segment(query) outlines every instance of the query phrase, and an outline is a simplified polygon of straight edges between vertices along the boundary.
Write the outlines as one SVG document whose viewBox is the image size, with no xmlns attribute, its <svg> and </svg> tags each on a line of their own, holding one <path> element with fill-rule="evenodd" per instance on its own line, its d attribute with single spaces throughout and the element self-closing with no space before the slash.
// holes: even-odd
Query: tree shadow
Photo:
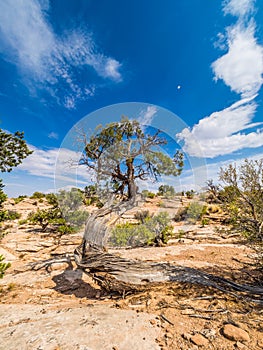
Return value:
<svg viewBox="0 0 263 350">
<path fill-rule="evenodd" d="M 74 267 L 71 261 L 68 261 L 68 267 L 61 273 L 52 277 L 52 279 L 56 285 L 52 288 L 63 295 L 73 295 L 78 298 L 96 299 L 97 301 L 101 294 L 102 294 L 100 289 L 93 286 L 90 283 L 83 280 L 83 271 L 78 268 L 74 268 Z"/>
</svg>

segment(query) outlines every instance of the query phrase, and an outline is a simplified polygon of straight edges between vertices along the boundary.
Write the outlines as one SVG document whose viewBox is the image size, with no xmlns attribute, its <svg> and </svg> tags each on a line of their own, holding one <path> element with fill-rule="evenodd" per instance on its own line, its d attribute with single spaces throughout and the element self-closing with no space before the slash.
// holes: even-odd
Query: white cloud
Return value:
<svg viewBox="0 0 263 350">
<path fill-rule="evenodd" d="M 94 94 L 94 84 L 88 83 L 84 86 L 80 86 L 76 75 L 73 69 L 90 67 L 94 69 L 98 76 L 110 79 L 117 82 L 122 80 L 120 71 L 121 65 L 116 59 L 106 56 L 97 49 L 91 34 L 84 29 L 72 30 L 60 37 L 54 31 L 48 20 L 48 11 L 49 2 L 45 1 L 29 0 L 25 1 L 19 0 L 6 0 L 0 2 L 0 41 L 1 45 L 0 49 L 4 55 L 5 59 L 17 65 L 25 82 L 32 92 L 36 93 L 36 87 L 44 89 L 54 97 L 59 103 L 63 104 L 68 108 L 75 108 L 76 101 L 85 99 Z M 60 93 L 56 88 L 60 83 Z M 88 77 L 88 69 L 85 71 Z"/>
<path fill-rule="evenodd" d="M 247 16 L 254 11 L 254 0 L 231 0 L 224 2 L 224 10 L 225 14 L 231 14 L 238 17 L 237 23 L 231 26 L 226 29 L 226 36 L 221 33 L 218 36 L 217 46 L 223 49 L 227 49 L 227 53 L 216 60 L 212 65 L 216 80 L 220 79 L 235 92 L 242 97 L 239 101 L 224 109 L 202 119 L 191 129 L 187 128 L 177 135 L 180 140 L 184 141 L 184 150 L 192 156 L 213 158 L 217 156 L 229 154 L 244 148 L 256 148 L 263 145 L 263 129 L 259 126 L 263 123 L 251 123 L 256 112 L 257 105 L 255 99 L 263 83 L 263 47 L 257 43 L 255 35 L 255 21 Z M 258 129 L 251 131 L 251 129 L 257 127 Z"/>
<path fill-rule="evenodd" d="M 138 121 L 143 125 L 151 125 L 151 123 L 153 119 L 157 112 L 157 107 L 155 106 L 148 106 L 146 110 L 141 111 L 139 116 Z"/>
<path fill-rule="evenodd" d="M 214 71 L 216 80 L 220 79 L 234 91 L 244 97 L 249 97 L 255 95 L 261 87 L 263 82 L 262 76 L 263 72 L 263 47 L 256 43 L 255 32 L 255 26 L 252 21 L 245 29 L 241 23 L 228 28 L 227 42 L 228 46 L 228 52 L 213 63 L 212 67 Z"/>
<path fill-rule="evenodd" d="M 18 166 L 18 169 L 25 171 L 31 175 L 42 177 L 50 178 L 57 182 L 63 181 L 69 184 L 79 183 L 80 184 L 86 184 L 91 178 L 91 176 L 87 169 L 83 166 L 72 165 L 73 163 L 77 164 L 82 153 L 71 150 L 62 148 L 58 148 L 47 150 L 42 150 L 30 145 L 29 147 L 34 151 L 31 155 L 24 159 L 23 163 Z"/>
<path fill-rule="evenodd" d="M 221 111 L 213 113 L 209 116 L 200 120 L 192 129 L 185 129 L 176 136 L 181 140 L 184 141 L 184 150 L 192 156 L 212 158 L 221 155 L 226 155 L 245 148 L 253 148 L 263 146 L 263 129 L 258 129 L 257 131 L 246 134 L 240 132 L 249 129 L 258 127 L 263 123 L 250 123 L 253 117 L 256 109 L 256 104 L 250 99 L 244 99 Z"/>
<path fill-rule="evenodd" d="M 56 141 L 59 137 L 58 134 L 54 132 L 50 132 L 48 135 L 48 138 L 52 139 L 56 139 Z"/>
<path fill-rule="evenodd" d="M 230 14 L 234 16 L 242 17 L 254 11 L 254 6 L 255 0 L 225 0 L 224 3 L 223 10 L 225 14 Z"/>
</svg>

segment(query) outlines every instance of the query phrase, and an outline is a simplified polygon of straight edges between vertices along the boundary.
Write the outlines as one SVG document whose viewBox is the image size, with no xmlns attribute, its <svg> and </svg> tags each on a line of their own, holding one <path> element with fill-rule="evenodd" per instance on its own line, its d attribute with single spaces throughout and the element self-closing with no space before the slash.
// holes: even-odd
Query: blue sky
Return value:
<svg viewBox="0 0 263 350">
<path fill-rule="evenodd" d="M 194 0 L 154 0 L 110 0 L 93 1 L 89 0 L 6 0 L 0 2 L 0 127 L 11 132 L 18 130 L 25 132 L 25 139 L 35 152 L 10 174 L 2 174 L 8 196 L 31 193 L 35 191 L 51 191 L 61 185 L 55 182 L 58 178 L 63 180 L 63 186 L 84 185 L 88 177 L 84 170 L 62 169 L 61 159 L 65 160 L 69 155 L 73 158 L 79 154 L 73 135 L 74 126 L 84 125 L 91 130 L 97 123 L 116 120 L 123 114 L 162 129 L 166 128 L 184 151 L 188 160 L 186 169 L 177 186 L 193 187 L 195 183 L 189 174 L 191 167 L 201 168 L 206 163 L 207 178 L 216 177 L 219 167 L 233 161 L 239 162 L 245 158 L 263 158 L 263 109 L 262 94 L 263 52 L 263 0 L 230 0 L 216 1 Z"/>
</svg>

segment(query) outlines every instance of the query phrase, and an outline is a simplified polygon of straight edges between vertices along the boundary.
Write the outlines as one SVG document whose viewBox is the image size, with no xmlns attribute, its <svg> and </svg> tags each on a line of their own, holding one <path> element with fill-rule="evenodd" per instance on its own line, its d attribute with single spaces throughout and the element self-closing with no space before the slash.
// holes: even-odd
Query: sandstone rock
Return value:
<svg viewBox="0 0 263 350">
<path fill-rule="evenodd" d="M 231 324 L 226 324 L 221 330 L 222 333 L 227 339 L 235 341 L 249 341 L 250 339 L 249 334 L 244 330 Z"/>
<path fill-rule="evenodd" d="M 183 315 L 190 315 L 194 314 L 194 310 L 192 309 L 184 309 L 186 310 L 182 310 L 181 313 Z"/>
<path fill-rule="evenodd" d="M 246 348 L 248 347 L 244 344 L 238 341 L 237 342 L 235 345 L 237 349 L 242 350 L 248 349 Z"/>
<path fill-rule="evenodd" d="M 195 345 L 200 346 L 206 346 L 208 345 L 208 341 L 203 335 L 196 333 L 198 334 L 193 335 L 191 338 L 191 340 Z"/>
<path fill-rule="evenodd" d="M 191 338 L 191 334 L 187 333 L 183 333 L 182 336 L 184 339 L 189 341 Z"/>
</svg>

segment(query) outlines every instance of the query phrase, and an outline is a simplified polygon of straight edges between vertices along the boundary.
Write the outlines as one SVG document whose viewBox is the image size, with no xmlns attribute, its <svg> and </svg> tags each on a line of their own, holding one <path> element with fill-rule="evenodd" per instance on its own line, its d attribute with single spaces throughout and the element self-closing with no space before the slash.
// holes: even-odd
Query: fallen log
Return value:
<svg viewBox="0 0 263 350">
<path fill-rule="evenodd" d="M 177 282 L 182 283 L 188 283 L 196 285 L 200 285 L 206 287 L 212 287 L 227 293 L 233 294 L 237 297 L 245 297 L 257 302 L 263 303 L 263 288 L 244 284 L 238 284 L 224 278 L 192 268 L 183 266 L 179 266 L 168 263 L 157 263 L 126 259 L 117 255 L 101 250 L 99 247 L 87 245 L 88 244 L 84 241 L 74 252 L 75 260 L 79 268 L 83 269 L 95 279 L 100 286 L 108 291 L 112 291 L 117 292 L 122 295 L 127 293 L 143 291 L 164 285 L 170 285 Z"/>
</svg>

